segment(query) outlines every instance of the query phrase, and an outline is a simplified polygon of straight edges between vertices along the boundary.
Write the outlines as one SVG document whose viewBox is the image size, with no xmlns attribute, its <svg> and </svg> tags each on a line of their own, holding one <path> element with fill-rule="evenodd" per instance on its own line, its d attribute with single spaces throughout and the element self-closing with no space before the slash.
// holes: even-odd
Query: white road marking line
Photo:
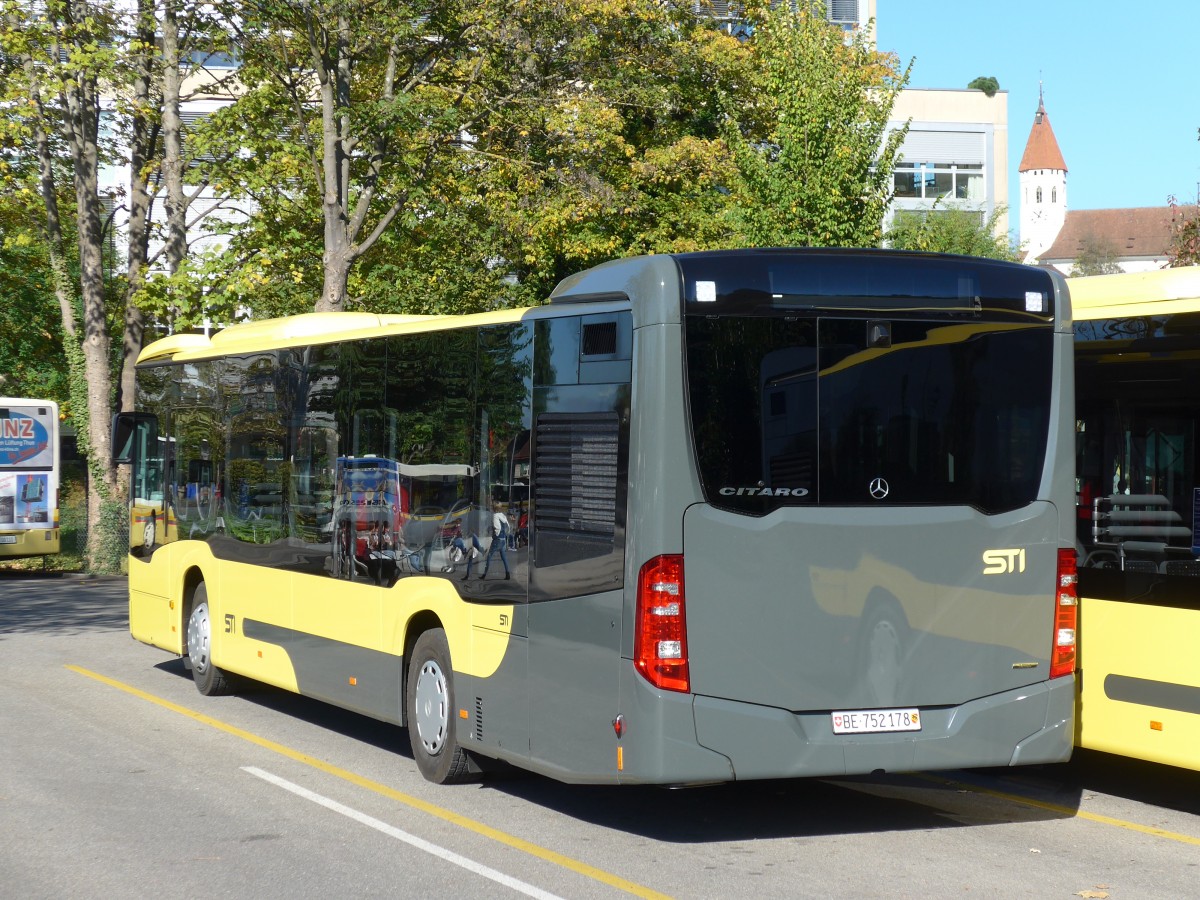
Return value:
<svg viewBox="0 0 1200 900">
<path fill-rule="evenodd" d="M 244 771 L 290 792 L 442 859 L 528 896 L 548 900 L 562 900 L 559 896 L 545 891 L 401 830 L 361 812 L 256 767 L 244 766 Z"/>
</svg>

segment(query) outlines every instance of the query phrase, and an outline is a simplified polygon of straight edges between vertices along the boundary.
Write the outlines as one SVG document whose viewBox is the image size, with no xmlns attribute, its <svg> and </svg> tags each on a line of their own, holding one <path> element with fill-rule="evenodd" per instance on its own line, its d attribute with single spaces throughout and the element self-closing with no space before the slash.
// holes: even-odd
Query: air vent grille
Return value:
<svg viewBox="0 0 1200 900">
<path fill-rule="evenodd" d="M 614 355 L 617 351 L 617 324 L 615 320 L 610 322 L 588 323 L 583 326 L 582 347 L 582 353 L 583 357 L 602 355 Z"/>
<path fill-rule="evenodd" d="M 613 539 L 616 521 L 619 422 L 616 413 L 592 414 L 546 414 L 539 416 L 537 426 L 537 468 L 535 494 L 535 528 L 538 533 L 550 532 Z"/>
</svg>

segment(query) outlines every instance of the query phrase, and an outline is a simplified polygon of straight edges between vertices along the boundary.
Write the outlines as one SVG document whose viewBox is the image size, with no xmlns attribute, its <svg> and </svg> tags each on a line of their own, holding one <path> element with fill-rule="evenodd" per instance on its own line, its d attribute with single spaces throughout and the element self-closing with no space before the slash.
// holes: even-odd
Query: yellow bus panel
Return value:
<svg viewBox="0 0 1200 900">
<path fill-rule="evenodd" d="M 1082 673 L 1077 742 L 1081 747 L 1189 768 L 1200 766 L 1200 672 L 1195 663 L 1195 635 L 1200 629 L 1200 610 L 1086 598 L 1081 599 L 1079 667 Z"/>
</svg>

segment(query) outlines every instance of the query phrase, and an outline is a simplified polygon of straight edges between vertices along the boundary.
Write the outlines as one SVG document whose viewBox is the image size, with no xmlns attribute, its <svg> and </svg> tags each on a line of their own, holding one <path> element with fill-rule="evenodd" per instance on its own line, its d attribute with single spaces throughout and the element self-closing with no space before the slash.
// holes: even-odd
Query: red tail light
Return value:
<svg viewBox="0 0 1200 900">
<path fill-rule="evenodd" d="M 1055 619 L 1050 672 L 1051 679 L 1072 674 L 1075 668 L 1078 618 L 1077 561 L 1076 552 L 1072 549 L 1059 549 L 1058 555 Z"/>
<path fill-rule="evenodd" d="M 648 561 L 640 570 L 638 581 L 634 659 L 638 671 L 652 684 L 662 689 L 683 692 L 691 690 L 688 664 L 682 555 L 663 555 Z"/>
</svg>

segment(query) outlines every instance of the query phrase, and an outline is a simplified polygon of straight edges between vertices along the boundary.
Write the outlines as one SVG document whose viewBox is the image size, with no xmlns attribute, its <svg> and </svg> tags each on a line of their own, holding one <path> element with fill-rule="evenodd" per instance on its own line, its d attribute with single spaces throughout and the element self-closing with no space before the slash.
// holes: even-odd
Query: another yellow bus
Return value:
<svg viewBox="0 0 1200 900">
<path fill-rule="evenodd" d="M 1077 474 L 1080 614 L 1078 746 L 1193 769 L 1200 768 L 1200 674 L 1196 644 L 1200 629 L 1200 267 L 1069 279 L 1076 331 Z"/>
</svg>

